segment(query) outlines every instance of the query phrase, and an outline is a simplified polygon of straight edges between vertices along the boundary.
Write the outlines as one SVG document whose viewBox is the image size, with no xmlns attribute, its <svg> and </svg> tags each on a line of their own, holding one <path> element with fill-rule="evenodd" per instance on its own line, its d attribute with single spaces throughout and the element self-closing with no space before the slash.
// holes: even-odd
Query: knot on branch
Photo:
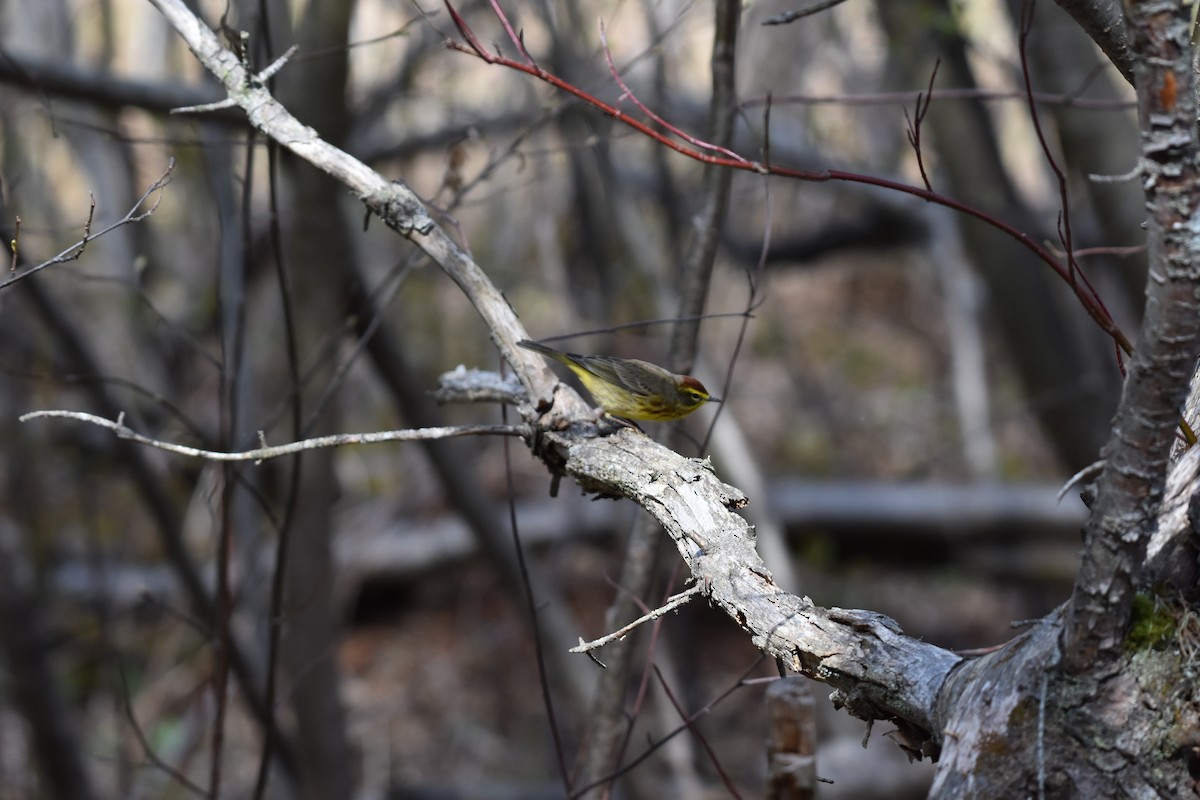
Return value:
<svg viewBox="0 0 1200 800">
<path fill-rule="evenodd" d="M 407 238 L 417 235 L 426 235 L 433 231 L 435 224 L 420 199 L 403 181 L 393 180 L 389 188 L 361 198 L 369 211 L 379 217 L 386 225 Z"/>
</svg>

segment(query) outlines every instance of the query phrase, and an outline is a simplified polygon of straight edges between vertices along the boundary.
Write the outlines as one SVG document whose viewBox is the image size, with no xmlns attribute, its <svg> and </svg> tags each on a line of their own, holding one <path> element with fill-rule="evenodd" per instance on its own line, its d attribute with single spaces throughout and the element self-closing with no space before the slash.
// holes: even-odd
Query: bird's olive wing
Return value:
<svg viewBox="0 0 1200 800">
<path fill-rule="evenodd" d="M 630 359 L 628 360 L 617 360 L 613 367 L 617 374 L 619 383 L 630 391 L 642 396 L 665 397 L 675 389 L 675 376 L 664 368 L 644 361 Z"/>
</svg>

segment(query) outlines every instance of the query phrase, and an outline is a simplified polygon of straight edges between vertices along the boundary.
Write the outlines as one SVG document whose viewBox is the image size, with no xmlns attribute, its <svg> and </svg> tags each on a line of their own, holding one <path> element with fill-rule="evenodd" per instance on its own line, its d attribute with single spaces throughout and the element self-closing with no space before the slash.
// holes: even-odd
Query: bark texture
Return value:
<svg viewBox="0 0 1200 800">
<path fill-rule="evenodd" d="M 1068 611 L 1063 640 L 1066 670 L 1077 674 L 1095 669 L 1096 661 L 1114 657 L 1119 653 L 1165 484 L 1169 457 L 1189 383 L 1200 351 L 1200 166 L 1192 60 L 1190 10 L 1167 2 L 1129 3 L 1128 12 L 1138 54 L 1135 71 L 1142 142 L 1142 176 L 1150 222 L 1148 234 L 1150 272 L 1143 325 L 1105 455 L 1107 464 L 1099 479 L 1093 513 L 1085 529 L 1083 560 Z"/>
<path fill-rule="evenodd" d="M 1193 681 L 1179 679 L 1197 665 L 1188 663 L 1185 630 L 1168 623 L 1180 636 L 1152 642 L 1141 641 L 1100 672 L 1071 676 L 1061 668 L 1058 637 L 1063 614 L 1061 609 L 994 654 L 963 664 L 949 679 L 937 702 L 944 717 L 942 757 L 930 798 L 945 798 L 1053 797 L 1058 798 L 1195 797 L 1198 787 L 1188 769 L 1194 769 L 1200 737 L 1200 699 Z"/>
</svg>

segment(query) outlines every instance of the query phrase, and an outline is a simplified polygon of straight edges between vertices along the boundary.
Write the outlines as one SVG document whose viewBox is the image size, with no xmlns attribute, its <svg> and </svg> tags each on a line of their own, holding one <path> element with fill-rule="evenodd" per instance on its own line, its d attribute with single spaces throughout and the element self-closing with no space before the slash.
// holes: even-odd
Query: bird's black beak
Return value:
<svg viewBox="0 0 1200 800">
<path fill-rule="evenodd" d="M 714 403 L 722 403 L 723 401 L 719 398 L 710 396 L 707 401 L 707 402 Z"/>
</svg>

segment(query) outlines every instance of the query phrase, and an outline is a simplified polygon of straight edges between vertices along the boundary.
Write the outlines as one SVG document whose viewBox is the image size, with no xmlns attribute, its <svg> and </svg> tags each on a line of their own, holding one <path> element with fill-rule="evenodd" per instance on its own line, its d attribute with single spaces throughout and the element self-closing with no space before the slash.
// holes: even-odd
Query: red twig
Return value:
<svg viewBox="0 0 1200 800">
<path fill-rule="evenodd" d="M 761 653 L 743 674 L 720 694 L 706 705 L 686 717 L 685 722 L 649 745 L 644 752 L 612 773 L 575 790 L 572 794 L 568 796 L 568 800 L 574 800 L 597 786 L 613 780 L 629 772 L 642 763 L 673 737 L 689 729 L 689 723 L 708 713 L 715 707 L 738 689 L 750 684 L 748 678 L 759 666 L 766 657 Z"/>
<path fill-rule="evenodd" d="M 1068 267 L 1068 278 L 1071 283 L 1078 278 L 1082 279 L 1098 304 L 1103 307 L 1103 303 L 1086 277 L 1080 270 L 1073 250 L 1068 188 L 1066 178 L 1047 141 L 1034 98 L 1030 69 L 1028 63 L 1027 44 L 1032 29 L 1034 0 L 1026 0 L 1022 5 L 1020 21 L 1019 50 L 1023 81 L 1029 112 L 1039 144 L 1049 166 L 1055 174 L 1059 189 L 1061 210 L 1058 227 L 1060 240 L 1063 245 Z"/>
<path fill-rule="evenodd" d="M 657 665 L 652 665 L 655 675 L 669 700 L 690 732 L 701 745 L 727 789 L 734 798 L 741 800 L 741 796 L 737 791 L 731 779 L 723 767 L 712 748 L 695 723 L 695 717 L 687 714 L 670 688 Z"/>
<path fill-rule="evenodd" d="M 1070 269 L 1065 267 L 1044 247 L 1018 228 L 982 210 L 928 189 L 876 176 L 830 169 L 814 171 L 785 168 L 743 158 L 712 154 L 684 144 L 660 132 L 533 63 L 523 63 L 485 49 L 449 0 L 445 0 L 446 7 L 467 44 L 448 40 L 447 47 L 478 57 L 486 62 L 529 74 L 578 99 L 666 147 L 697 161 L 733 169 L 813 182 L 841 181 L 869 185 L 914 196 L 977 219 L 999 230 L 1022 245 L 1066 282 L 1089 315 L 1102 331 L 1111 337 L 1120 351 L 1132 354 L 1132 344 L 1087 283 L 1075 280 Z"/>
<path fill-rule="evenodd" d="M 762 158 L 764 165 L 770 168 L 770 163 L 771 143 L 770 136 L 771 126 L 772 96 L 769 92 L 766 97 L 763 113 L 763 141 L 761 149 L 762 153 Z"/>
<path fill-rule="evenodd" d="M 610 73 L 617 84 L 622 90 L 622 94 L 618 101 L 629 98 L 637 108 L 658 124 L 675 136 L 699 148 L 719 153 L 727 157 L 746 164 L 751 164 L 748 160 L 733 151 L 723 147 L 700 140 L 672 125 L 648 108 L 638 99 L 633 91 L 622 79 L 614 62 L 609 48 L 604 23 L 600 22 L 599 29 L 602 47 Z"/>
<path fill-rule="evenodd" d="M 504 13 L 497 0 L 490 0 L 490 4 L 494 13 L 500 21 L 505 31 L 509 38 L 514 44 L 525 59 L 527 64 L 536 68 L 536 63 L 525 46 L 523 39 L 523 32 L 519 33 L 515 31 Z"/>
<path fill-rule="evenodd" d="M 1035 0 L 1025 0 L 1022 5 L 1020 21 L 1019 54 L 1027 105 L 1039 144 L 1046 160 L 1057 180 L 1060 198 L 1060 210 L 1057 227 L 1067 265 L 1065 272 L 1060 265 L 1056 271 L 1068 284 L 1092 317 L 1098 321 L 1102 318 L 1108 320 L 1114 330 L 1118 330 L 1099 294 L 1079 266 L 1072 243 L 1072 233 L 1068 184 L 1065 176 L 1047 141 L 1037 108 L 1028 61 L 1027 45 L 1032 29 Z M 1116 356 L 1118 368 L 1124 377 L 1125 369 L 1122 352 L 1132 355 L 1132 346 L 1122 334 L 1122 338 L 1113 337 L 1117 345 Z M 1186 438 L 1190 442 L 1195 439 L 1187 423 L 1182 421 Z"/>
<path fill-rule="evenodd" d="M 643 709 L 650 688 L 650 670 L 662 632 L 663 618 L 659 617 L 650 625 L 650 635 L 646 649 L 646 666 L 642 672 L 633 702 L 626 715 L 626 730 L 614 763 L 619 763 L 624 757 L 632 740 L 635 724 Z M 648 614 L 651 610 L 639 596 L 630 592 L 623 586 L 609 579 L 609 583 L 617 590 L 627 595 L 643 614 Z M 682 561 L 677 561 L 667 582 L 663 597 L 664 602 L 670 594 L 679 577 Z M 608 786 L 604 797 L 611 796 L 612 787 Z M 620 775 L 619 771 L 612 774 L 613 781 Z"/>
<path fill-rule="evenodd" d="M 926 91 L 918 93 L 913 116 L 910 118 L 906 109 L 904 110 L 907 126 L 907 137 L 917 159 L 920 174 L 926 190 L 933 190 L 926 170 L 921 147 L 921 126 L 930 106 L 933 92 L 933 87 L 940 64 L 940 58 L 936 61 L 930 76 L 929 83 Z"/>
</svg>

